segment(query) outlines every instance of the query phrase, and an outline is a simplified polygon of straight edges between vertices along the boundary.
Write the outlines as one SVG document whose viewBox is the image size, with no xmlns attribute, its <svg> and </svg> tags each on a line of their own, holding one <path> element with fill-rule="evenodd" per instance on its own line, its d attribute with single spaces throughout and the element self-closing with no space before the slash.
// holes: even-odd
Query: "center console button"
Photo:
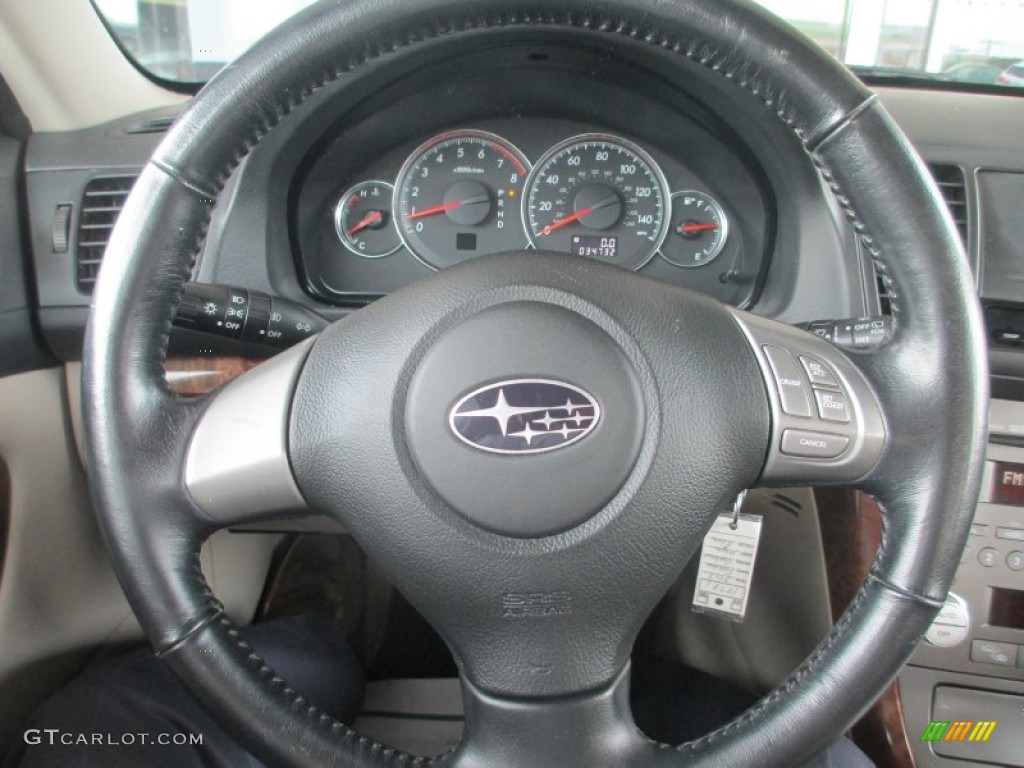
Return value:
<svg viewBox="0 0 1024 768">
<path fill-rule="evenodd" d="M 1024 542 L 1024 529 L 1005 527 L 996 527 L 996 538 L 1005 540 L 1018 541 Z"/>
<path fill-rule="evenodd" d="M 996 565 L 998 558 L 998 551 L 990 547 L 986 547 L 979 551 L 978 556 L 978 561 L 983 567 L 990 568 L 994 567 Z"/>
<path fill-rule="evenodd" d="M 1006 556 L 1006 563 L 1009 568 L 1014 571 L 1019 571 L 1024 570 L 1024 552 L 1018 551 L 1013 551 Z"/>
<path fill-rule="evenodd" d="M 951 597 L 946 600 L 935 619 L 935 623 L 956 626 L 967 626 L 969 622 L 966 606 L 960 601 Z"/>
<path fill-rule="evenodd" d="M 803 377 L 802 370 L 791 353 L 784 349 L 765 345 L 763 350 L 771 366 L 783 411 L 787 414 L 811 419 L 812 414 L 807 389 Z"/>
<path fill-rule="evenodd" d="M 1003 666 L 1015 666 L 1017 653 L 1017 646 L 1013 644 L 986 640 L 972 640 L 970 657 L 972 661 Z"/>
<path fill-rule="evenodd" d="M 964 626 L 963 627 L 950 625 L 932 624 L 925 635 L 925 639 L 931 644 L 938 647 L 949 647 L 957 645 L 965 640 L 968 634 L 968 627 Z"/>
</svg>

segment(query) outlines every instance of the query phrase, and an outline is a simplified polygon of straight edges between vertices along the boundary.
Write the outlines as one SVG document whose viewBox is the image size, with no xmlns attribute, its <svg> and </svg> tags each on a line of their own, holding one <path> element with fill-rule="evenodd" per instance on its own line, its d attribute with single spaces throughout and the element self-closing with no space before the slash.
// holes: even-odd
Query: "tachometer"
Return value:
<svg viewBox="0 0 1024 768">
<path fill-rule="evenodd" d="M 654 160 L 641 148 L 621 138 L 600 134 L 588 134 L 568 139 L 550 150 L 537 164 L 528 182 L 523 209 L 524 222 L 532 244 L 538 249 L 562 251 L 607 262 L 633 270 L 639 269 L 652 258 L 665 238 L 669 223 L 668 190 L 664 175 Z"/>
<path fill-rule="evenodd" d="M 527 244 L 517 216 L 517 209 L 530 167 L 524 155 L 508 141 L 490 133 L 472 130 L 460 130 L 435 137 L 418 148 L 405 163 L 397 179 L 394 205 L 399 231 L 407 247 L 422 261 L 433 268 L 440 269 L 476 256 L 523 248 Z"/>
</svg>

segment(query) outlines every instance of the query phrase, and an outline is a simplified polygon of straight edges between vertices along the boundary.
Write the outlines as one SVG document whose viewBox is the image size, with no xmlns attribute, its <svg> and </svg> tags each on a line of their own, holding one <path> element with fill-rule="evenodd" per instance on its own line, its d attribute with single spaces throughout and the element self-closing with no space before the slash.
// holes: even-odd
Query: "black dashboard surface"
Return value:
<svg viewBox="0 0 1024 768">
<path fill-rule="evenodd" d="M 582 56 L 566 49 L 551 48 L 522 57 L 511 51 L 496 68 L 492 57 L 478 62 L 442 65 L 385 88 L 332 128 L 302 162 L 291 200 L 291 222 L 294 250 L 305 287 L 316 298 L 333 303 L 359 304 L 430 274 L 432 267 L 402 243 L 396 252 L 380 258 L 364 258 L 342 244 L 334 210 L 347 189 L 370 180 L 393 186 L 405 161 L 432 137 L 452 131 L 471 129 L 497 135 L 522 152 L 529 170 L 556 143 L 581 134 L 605 134 L 639 146 L 664 173 L 670 195 L 688 190 L 710 196 L 722 206 L 729 230 L 718 258 L 690 269 L 676 266 L 657 253 L 638 269 L 643 275 L 701 292 L 740 307 L 755 303 L 774 244 L 775 210 L 773 191 L 754 155 L 725 122 L 666 82 L 650 76 L 637 88 L 637 74 L 612 60 Z M 520 197 L 509 202 L 508 228 L 516 230 L 515 247 L 534 247 L 528 242 L 527 195 L 514 188 Z M 393 205 L 387 226 L 396 226 L 400 212 Z M 485 230 L 493 216 L 476 228 Z M 668 239 L 682 236 L 669 231 Z M 425 225 L 438 226 L 432 218 Z"/>
<path fill-rule="evenodd" d="M 470 54 L 415 71 L 367 78 L 374 87 L 355 94 L 324 88 L 263 141 L 235 173 L 215 205 L 208 239 L 195 273 L 196 280 L 237 285 L 291 299 L 333 321 L 378 296 L 430 275 L 432 270 L 403 249 L 382 259 L 360 259 L 340 245 L 333 211 L 347 188 L 369 178 L 393 184 L 405 159 L 427 139 L 453 129 L 485 130 L 506 138 L 535 165 L 549 147 L 570 136 L 597 131 L 618 136 L 643 148 L 664 172 L 670 191 L 697 189 L 719 200 L 732 225 L 723 253 L 709 265 L 684 270 L 655 255 L 641 272 L 789 323 L 879 313 L 879 302 L 871 267 L 798 142 L 770 115 L 696 70 L 686 83 L 668 83 L 658 74 L 657 61 L 618 58 L 605 51 L 583 51 L 530 41 L 504 51 Z M 86 188 L 94 182 L 137 174 L 173 120 L 174 111 L 130 115 L 116 122 L 74 132 L 32 134 L 25 155 L 25 182 L 39 327 L 58 359 L 78 359 L 91 295 L 75 282 Z M 881 88 L 882 99 L 929 163 L 943 164 L 962 180 L 965 247 L 980 276 L 986 245 L 979 178 L 988 171 L 1024 171 L 1024 151 L 1019 143 L 1021 99 L 1005 96 Z M 1024 378 L 1024 350 L 993 342 L 990 355 L 1001 395 L 1010 397 Z M 66 246 L 55 234 L 62 207 L 68 209 Z M 1024 301 L 1001 296 L 998 311 L 1024 307 Z M 210 348 L 222 353 L 252 353 L 217 341 Z M 183 354 L 200 341 L 171 339 Z M 978 130 L 979 115 L 985 115 L 985 131 Z"/>
</svg>

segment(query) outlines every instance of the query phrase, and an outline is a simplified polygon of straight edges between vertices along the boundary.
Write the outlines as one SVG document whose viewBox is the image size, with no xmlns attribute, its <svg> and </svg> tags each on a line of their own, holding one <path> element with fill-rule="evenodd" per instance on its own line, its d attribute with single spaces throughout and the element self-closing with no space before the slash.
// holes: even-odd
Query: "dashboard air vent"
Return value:
<svg viewBox="0 0 1024 768">
<path fill-rule="evenodd" d="M 76 285 L 82 293 L 92 293 L 103 256 L 115 223 L 136 180 L 137 176 L 112 176 L 92 178 L 84 190 L 77 231 L 76 266 Z"/>
<path fill-rule="evenodd" d="M 968 207 L 965 180 L 963 170 L 957 166 L 951 165 L 933 165 L 928 166 L 949 209 L 965 248 L 968 246 Z"/>
<path fill-rule="evenodd" d="M 951 165 L 930 164 L 929 169 L 951 214 L 965 248 L 969 248 L 969 213 L 964 172 L 959 166 Z M 876 281 L 880 308 L 882 315 L 891 315 L 892 291 L 880 274 L 876 273 Z"/>
<path fill-rule="evenodd" d="M 145 120 L 131 125 L 124 129 L 124 133 L 129 135 L 166 133 L 170 128 L 176 118 L 172 116 L 166 116 Z"/>
<path fill-rule="evenodd" d="M 893 295 L 890 285 L 886 282 L 881 273 L 875 270 L 876 286 L 878 297 L 880 313 L 885 316 L 892 316 L 892 305 Z"/>
</svg>

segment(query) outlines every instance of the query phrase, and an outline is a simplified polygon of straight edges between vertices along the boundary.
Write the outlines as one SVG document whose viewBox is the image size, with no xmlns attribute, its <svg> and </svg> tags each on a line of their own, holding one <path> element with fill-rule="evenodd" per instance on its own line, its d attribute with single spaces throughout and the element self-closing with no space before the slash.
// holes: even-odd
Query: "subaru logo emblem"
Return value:
<svg viewBox="0 0 1024 768">
<path fill-rule="evenodd" d="M 450 429 L 462 441 L 482 451 L 500 454 L 535 454 L 557 450 L 578 442 L 595 430 L 601 417 L 601 410 L 595 398 L 581 388 L 559 381 L 543 379 L 514 379 L 490 384 L 474 390 L 457 401 L 450 410 L 448 421 Z"/>
</svg>

